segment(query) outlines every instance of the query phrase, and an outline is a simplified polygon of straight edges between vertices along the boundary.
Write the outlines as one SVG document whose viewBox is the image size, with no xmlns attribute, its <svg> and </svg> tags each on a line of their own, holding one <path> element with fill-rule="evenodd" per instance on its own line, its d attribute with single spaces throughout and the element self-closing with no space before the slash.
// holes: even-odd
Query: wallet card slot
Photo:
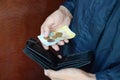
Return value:
<svg viewBox="0 0 120 80">
<path fill-rule="evenodd" d="M 84 61 L 86 62 L 79 63 L 77 62 L 73 64 L 69 64 L 61 65 L 57 66 L 58 71 L 59 69 L 68 68 L 80 68 L 86 65 L 92 63 L 89 61 Z"/>
<path fill-rule="evenodd" d="M 73 60 L 65 62 L 59 63 L 58 62 L 58 66 L 60 65 L 64 65 L 67 64 L 65 65 L 70 64 L 81 63 L 91 61 L 87 59 L 85 60 L 86 59 L 82 60 Z"/>
<path fill-rule="evenodd" d="M 72 61 L 72 62 L 77 61 L 91 61 L 91 56 L 87 55 L 89 54 L 86 54 L 82 55 L 84 54 L 80 55 L 82 54 L 78 55 L 79 54 L 72 56 L 64 58 L 64 59 L 59 62 L 60 63 L 66 63 Z"/>
<path fill-rule="evenodd" d="M 24 51 L 26 55 L 30 57 L 30 58 L 36 62 L 44 68 L 46 69 L 50 69 L 51 68 L 49 63 L 44 62 L 41 58 L 38 57 L 29 50 L 26 48 L 25 47 Z"/>
<path fill-rule="evenodd" d="M 43 54 L 39 54 L 36 50 L 32 49 L 29 47 L 27 48 L 32 51 L 32 53 L 33 51 L 35 55 L 36 54 L 40 57 L 44 59 L 46 61 L 52 64 L 53 63 L 51 59 L 50 59 L 44 55 Z"/>
<path fill-rule="evenodd" d="M 38 56 L 32 52 L 27 48 L 23 48 L 25 49 L 23 50 L 26 55 L 28 56 L 42 67 L 45 69 L 51 69 L 56 70 L 57 68 L 56 69 L 57 65 L 53 64 L 51 64 L 47 62 L 41 57 Z"/>
<path fill-rule="evenodd" d="M 51 63 L 56 63 L 54 64 L 58 63 L 59 59 L 59 58 L 48 50 L 48 51 L 43 48 L 40 44 L 35 44 L 33 43 L 32 45 L 30 42 L 28 48 L 40 56 L 44 58 Z M 30 44 L 31 44 L 31 45 L 30 46 Z"/>
</svg>

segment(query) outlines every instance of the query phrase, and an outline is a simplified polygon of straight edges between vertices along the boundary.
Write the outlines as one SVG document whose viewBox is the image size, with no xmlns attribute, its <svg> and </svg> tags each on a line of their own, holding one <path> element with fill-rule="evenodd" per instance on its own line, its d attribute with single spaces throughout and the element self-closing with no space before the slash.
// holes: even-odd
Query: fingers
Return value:
<svg viewBox="0 0 120 80">
<path fill-rule="evenodd" d="M 60 41 L 59 43 L 58 41 L 58 45 L 63 46 L 65 44 L 64 41 Z"/>
<path fill-rule="evenodd" d="M 65 43 L 69 43 L 69 40 L 67 39 L 64 40 Z"/>
<path fill-rule="evenodd" d="M 56 51 L 59 51 L 60 50 L 59 46 L 55 44 L 55 45 L 50 46 Z"/>
<path fill-rule="evenodd" d="M 42 25 L 41 28 L 41 34 L 45 35 L 45 37 L 48 37 L 50 33 L 51 29 L 52 31 L 53 26 L 55 26 L 51 18 L 52 17 L 48 17 Z M 69 42 L 67 39 L 63 41 L 61 41 L 57 44 L 51 46 L 55 51 L 59 51 L 60 50 L 59 46 L 63 46 L 64 44 Z M 48 50 L 50 48 L 47 46 L 43 45 L 44 49 Z"/>
<path fill-rule="evenodd" d="M 59 46 L 55 44 L 55 45 L 50 46 L 56 51 L 59 51 L 60 50 Z M 42 45 L 45 50 L 48 50 L 49 48 L 49 46 L 45 46 L 43 43 Z"/>
<path fill-rule="evenodd" d="M 50 78 L 54 80 L 60 80 L 62 75 L 62 73 L 61 75 L 59 71 L 48 70 L 44 70 L 44 74 Z"/>
<path fill-rule="evenodd" d="M 61 55 L 57 55 L 58 58 L 61 59 L 62 59 L 62 56 Z"/>
<path fill-rule="evenodd" d="M 50 32 L 50 31 L 49 27 L 44 27 L 44 33 L 45 37 L 48 37 Z"/>
<path fill-rule="evenodd" d="M 49 36 L 50 30 L 52 26 L 53 25 L 54 25 L 52 20 L 49 16 L 42 25 L 41 28 L 41 34 L 44 34 L 46 38 L 47 37 Z"/>
<path fill-rule="evenodd" d="M 58 45 L 53 45 L 51 46 L 55 51 L 59 51 L 60 50 Z M 45 46 L 43 43 L 42 45 L 45 50 L 48 50 L 49 48 L 49 46 Z"/>
<path fill-rule="evenodd" d="M 60 50 L 59 46 L 63 46 L 65 43 L 69 43 L 69 40 L 66 39 L 66 40 L 58 42 L 57 44 L 53 45 L 52 44 L 52 48 L 56 51 L 59 51 Z"/>
<path fill-rule="evenodd" d="M 48 37 L 50 32 L 50 24 L 49 26 L 46 22 L 42 24 L 44 25 L 41 26 L 41 34 L 45 35 L 45 37 Z"/>
<path fill-rule="evenodd" d="M 45 50 L 48 50 L 49 48 L 49 47 L 44 45 L 43 43 L 42 45 Z"/>
<path fill-rule="evenodd" d="M 48 37 L 50 32 L 50 29 L 53 24 L 52 20 L 50 20 L 49 16 L 42 25 L 41 28 L 41 34 L 45 36 L 46 37 Z M 45 50 L 48 50 L 49 48 L 50 47 L 43 45 L 45 44 L 42 44 Z"/>
<path fill-rule="evenodd" d="M 57 43 L 59 44 L 58 45 L 62 46 L 66 43 L 69 43 L 69 41 L 70 40 L 66 39 Z"/>
</svg>

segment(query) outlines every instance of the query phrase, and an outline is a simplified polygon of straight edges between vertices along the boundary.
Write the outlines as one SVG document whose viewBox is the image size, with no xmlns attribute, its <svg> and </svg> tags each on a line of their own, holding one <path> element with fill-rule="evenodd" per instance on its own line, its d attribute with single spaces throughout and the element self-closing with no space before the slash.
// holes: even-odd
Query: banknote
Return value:
<svg viewBox="0 0 120 80">
<path fill-rule="evenodd" d="M 38 38 L 42 43 L 43 44 L 47 46 L 50 46 L 55 44 L 62 40 L 69 39 L 71 39 L 75 37 L 77 35 L 72 31 L 71 31 L 69 27 L 65 25 L 65 26 L 60 27 L 54 31 L 52 33 L 51 31 L 48 37 L 46 37 L 43 35 L 39 35 Z"/>
</svg>

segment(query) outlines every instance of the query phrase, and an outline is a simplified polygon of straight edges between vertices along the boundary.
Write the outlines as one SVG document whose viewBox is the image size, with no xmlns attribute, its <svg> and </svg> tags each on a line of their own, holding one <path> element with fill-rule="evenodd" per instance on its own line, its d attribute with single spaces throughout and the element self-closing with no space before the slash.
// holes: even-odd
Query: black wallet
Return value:
<svg viewBox="0 0 120 80">
<path fill-rule="evenodd" d="M 36 62 L 45 69 L 50 69 L 57 70 L 65 68 L 80 68 L 91 63 L 92 61 L 92 55 L 93 55 L 91 51 L 85 52 L 78 54 L 73 54 L 66 56 L 62 56 L 62 58 L 59 58 L 56 53 L 58 53 L 52 50 L 45 50 L 42 46 L 40 42 L 34 39 L 29 39 L 26 43 L 25 48 L 23 50 L 25 54 Z"/>
</svg>

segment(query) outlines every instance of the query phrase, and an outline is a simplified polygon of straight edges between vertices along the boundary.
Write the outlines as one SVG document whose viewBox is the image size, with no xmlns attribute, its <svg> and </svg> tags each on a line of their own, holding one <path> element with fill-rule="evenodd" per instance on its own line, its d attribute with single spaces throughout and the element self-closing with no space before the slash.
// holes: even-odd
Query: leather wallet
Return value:
<svg viewBox="0 0 120 80">
<path fill-rule="evenodd" d="M 29 39 L 26 43 L 25 48 L 23 50 L 25 54 L 36 62 L 45 69 L 60 70 L 58 69 L 69 68 L 80 68 L 91 63 L 92 59 L 92 55 L 93 55 L 91 51 L 85 52 L 78 54 L 73 54 L 66 56 L 62 56 L 62 58 L 60 58 L 56 55 L 59 55 L 55 53 L 58 53 L 52 50 L 45 50 L 42 46 L 40 42 L 32 38 L 33 39 Z"/>
</svg>

